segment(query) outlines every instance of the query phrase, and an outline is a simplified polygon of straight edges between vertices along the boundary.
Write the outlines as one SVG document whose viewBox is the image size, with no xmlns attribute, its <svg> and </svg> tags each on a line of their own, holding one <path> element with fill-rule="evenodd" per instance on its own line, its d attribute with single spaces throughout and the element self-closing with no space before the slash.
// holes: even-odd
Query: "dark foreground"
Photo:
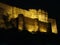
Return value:
<svg viewBox="0 0 60 45">
<path fill-rule="evenodd" d="M 24 45 L 22 44 L 27 45 L 60 45 L 59 42 L 60 41 L 59 38 L 60 38 L 59 35 L 59 34 L 46 33 L 44 33 L 38 32 L 34 34 L 30 33 L 29 32 L 25 30 L 21 31 L 19 31 L 15 28 L 11 29 L 5 30 L 4 29 L 0 29 L 0 44 L 3 45 L 1 44 L 6 45 Z"/>
</svg>

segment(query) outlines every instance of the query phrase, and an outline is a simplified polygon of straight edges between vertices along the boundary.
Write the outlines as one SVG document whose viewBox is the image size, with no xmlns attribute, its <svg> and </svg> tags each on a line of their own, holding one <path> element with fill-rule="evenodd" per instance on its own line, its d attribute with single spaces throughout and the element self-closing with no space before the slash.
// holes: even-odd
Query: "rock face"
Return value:
<svg viewBox="0 0 60 45">
<path fill-rule="evenodd" d="M 8 20 L 8 16 L 4 15 L 4 9 L 2 8 L 0 8 L 0 27 L 2 28 L 6 28 L 6 24 Z"/>
<path fill-rule="evenodd" d="M 52 32 L 55 33 L 57 33 L 57 28 L 56 21 L 57 20 L 48 18 L 48 16 L 47 12 L 43 11 L 45 10 L 38 9 L 40 10 L 32 9 L 27 10 L 15 7 L 14 7 L 0 3 L 0 28 L 4 28 L 7 29 L 12 28 L 16 27 L 14 28 L 20 29 L 20 31 L 25 29 L 30 32 L 37 32 L 39 30 L 41 32 L 47 32 L 49 24 L 48 26 L 48 23 L 51 23 Z M 5 9 L 4 7 L 5 5 Z"/>
</svg>

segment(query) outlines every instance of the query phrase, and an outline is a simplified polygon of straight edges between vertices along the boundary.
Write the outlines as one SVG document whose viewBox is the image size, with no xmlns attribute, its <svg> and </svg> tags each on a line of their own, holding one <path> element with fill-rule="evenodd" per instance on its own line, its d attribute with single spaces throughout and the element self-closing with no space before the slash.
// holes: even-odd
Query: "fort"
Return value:
<svg viewBox="0 0 60 45">
<path fill-rule="evenodd" d="M 18 18 L 18 29 L 23 30 L 23 24 L 27 30 L 27 31 L 31 32 L 35 31 L 33 32 L 37 32 L 39 30 L 41 32 L 48 32 L 49 30 L 48 31 L 49 26 L 49 22 L 51 25 L 51 30 L 52 28 L 51 32 L 57 34 L 58 33 L 57 28 L 56 20 L 51 18 L 48 18 L 48 12 L 40 9 L 39 10 L 33 9 L 28 9 L 28 10 L 15 7 L 7 5 L 6 4 L 0 3 L 0 7 L 4 9 L 5 9 L 4 14 L 5 16 L 8 12 L 9 17 L 9 21 L 12 19 Z M 17 22 L 13 22 L 15 26 L 16 23 Z"/>
</svg>

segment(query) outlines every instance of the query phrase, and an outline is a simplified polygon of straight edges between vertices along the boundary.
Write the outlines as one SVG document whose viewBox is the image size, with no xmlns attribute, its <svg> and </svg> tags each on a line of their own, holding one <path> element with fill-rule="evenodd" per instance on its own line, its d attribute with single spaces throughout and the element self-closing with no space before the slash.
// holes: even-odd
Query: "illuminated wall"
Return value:
<svg viewBox="0 0 60 45">
<path fill-rule="evenodd" d="M 51 23 L 52 34 L 53 33 L 58 33 L 57 28 L 56 20 L 54 19 L 49 18 L 49 23 Z"/>
<path fill-rule="evenodd" d="M 25 25 L 26 29 L 30 32 L 36 32 L 38 29 L 38 24 L 37 19 L 33 19 L 25 17 L 24 19 L 25 21 Z"/>
<path fill-rule="evenodd" d="M 12 19 L 18 18 L 18 28 L 19 30 L 23 30 L 24 25 L 23 27 L 24 24 L 26 26 L 24 27 L 28 30 L 26 31 L 33 32 L 37 32 L 39 30 L 41 32 L 47 32 L 49 30 L 47 29 L 49 25 L 47 24 L 50 23 L 51 23 L 52 33 L 59 33 L 57 31 L 57 27 L 56 20 L 54 19 L 48 18 L 48 13 L 46 11 L 39 9 L 40 10 L 32 9 L 27 10 L 15 7 L 10 6 L 2 3 L 0 3 L 0 7 L 4 9 L 5 11 L 4 10 L 4 15 L 7 15 L 8 13 L 9 17 L 9 21 Z M 15 20 L 14 25 L 16 22 Z M 1 15 L 0 14 L 0 16 L 1 16 Z M 42 23 L 41 24 L 41 22 L 42 22 Z M 16 28 L 16 25 L 15 26 Z"/>
</svg>

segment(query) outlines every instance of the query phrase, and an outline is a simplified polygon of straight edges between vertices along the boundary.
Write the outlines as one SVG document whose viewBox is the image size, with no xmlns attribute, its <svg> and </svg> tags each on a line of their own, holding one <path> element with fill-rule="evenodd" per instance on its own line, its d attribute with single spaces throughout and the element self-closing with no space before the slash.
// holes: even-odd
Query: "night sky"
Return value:
<svg viewBox="0 0 60 45">
<path fill-rule="evenodd" d="M 45 1 L 37 0 L 32 0 L 34 1 L 30 0 L 19 0 L 21 1 L 17 0 L 12 0 L 14 1 L 10 0 L 6 0 L 8 1 L 4 0 L 4 1 L 1 1 L 1 2 L 9 5 L 19 7 L 17 8 L 28 9 L 26 10 L 31 9 L 38 9 L 36 10 L 41 9 L 42 9 L 48 12 L 49 19 L 50 18 L 56 19 L 57 22 L 58 34 L 44 34 L 42 33 L 32 34 L 26 31 L 18 32 L 19 31 L 14 31 L 10 30 L 12 31 L 1 32 L 0 36 L 1 35 L 0 37 L 2 38 L 0 38 L 2 43 L 4 43 L 4 42 L 8 44 L 11 44 L 16 45 L 14 44 L 19 45 L 24 45 L 22 44 L 26 45 L 24 44 L 32 45 L 58 45 L 58 40 L 60 43 L 59 37 L 60 39 L 59 34 L 60 36 L 60 27 L 59 29 L 60 25 L 60 9 L 59 5 L 60 7 L 60 2 L 57 0 L 51 1 L 53 0 L 43 0 Z M 15 30 L 17 30 L 16 28 Z M 28 43 L 29 43 L 30 44 L 28 44 Z M 6 45 L 6 44 L 5 43 L 5 45 Z"/>
</svg>

